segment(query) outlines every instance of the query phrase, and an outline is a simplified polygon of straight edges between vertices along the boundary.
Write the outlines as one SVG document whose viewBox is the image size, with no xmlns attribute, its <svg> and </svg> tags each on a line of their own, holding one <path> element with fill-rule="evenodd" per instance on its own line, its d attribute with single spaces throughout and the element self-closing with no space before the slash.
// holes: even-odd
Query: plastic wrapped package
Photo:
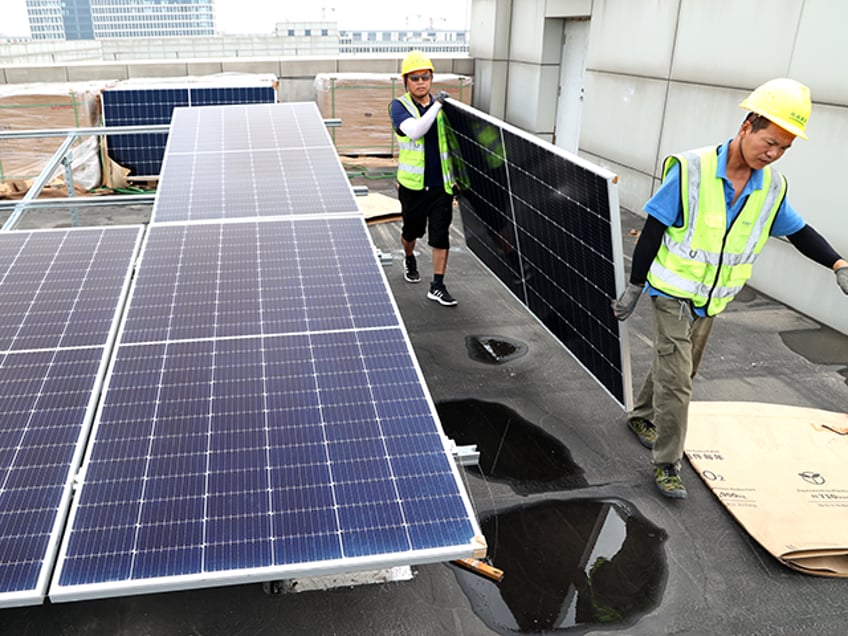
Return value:
<svg viewBox="0 0 848 636">
<path fill-rule="evenodd" d="M 84 82 L 80 83 L 49 83 L 13 84 L 0 86 L 0 131 L 13 131 L 99 127 L 100 116 L 99 94 L 110 82 Z M 36 178 L 64 141 L 64 136 L 11 139 L 0 139 L 0 186 L 15 182 L 15 186 L 8 189 L 19 192 L 25 189 Z M 99 143 L 96 137 L 80 138 L 75 142 L 73 166 L 75 187 L 88 189 L 99 186 L 101 181 L 100 171 Z M 64 182 L 64 171 L 60 168 L 55 172 L 53 183 Z"/>
</svg>

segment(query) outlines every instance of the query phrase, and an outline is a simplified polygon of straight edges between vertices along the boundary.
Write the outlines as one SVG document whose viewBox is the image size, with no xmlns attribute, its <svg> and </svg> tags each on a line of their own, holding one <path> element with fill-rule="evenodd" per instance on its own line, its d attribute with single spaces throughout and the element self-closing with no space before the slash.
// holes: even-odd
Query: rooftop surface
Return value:
<svg viewBox="0 0 848 636">
<path fill-rule="evenodd" d="M 481 451 L 480 469 L 463 468 L 463 477 L 487 538 L 492 563 L 506 573 L 500 585 L 448 563 L 414 566 L 412 579 L 268 596 L 259 584 L 0 610 L 0 633 L 13 635 L 166 634 L 219 635 L 254 634 L 479 635 L 503 633 L 750 634 L 844 634 L 848 615 L 845 580 L 802 575 L 782 565 L 747 535 L 686 463 L 681 473 L 690 495 L 686 501 L 665 499 L 656 491 L 651 476 L 650 455 L 625 428 L 624 412 L 465 247 L 457 214 L 445 284 L 460 303 L 449 309 L 426 299 L 430 255 L 424 241 L 419 242 L 419 266 L 425 281 L 411 286 L 402 277 L 398 221 L 370 225 L 375 247 L 393 256 L 393 263 L 384 269 L 447 435 L 460 443 L 476 443 Z M 716 322 L 692 398 L 699 400 L 748 400 L 843 411 L 848 403 L 848 338 L 748 288 Z M 635 391 L 649 366 L 651 325 L 648 303 L 642 302 L 629 322 Z M 144 221 L 144 210 L 123 214 L 99 209 L 93 216 L 80 212 L 83 223 Z M 629 256 L 641 218 L 623 210 L 624 253 Z M 371 189 L 393 195 L 391 180 L 365 182 Z M 23 224 L 57 225 L 68 220 L 33 216 Z M 487 360 L 486 351 L 505 354 Z"/>
</svg>

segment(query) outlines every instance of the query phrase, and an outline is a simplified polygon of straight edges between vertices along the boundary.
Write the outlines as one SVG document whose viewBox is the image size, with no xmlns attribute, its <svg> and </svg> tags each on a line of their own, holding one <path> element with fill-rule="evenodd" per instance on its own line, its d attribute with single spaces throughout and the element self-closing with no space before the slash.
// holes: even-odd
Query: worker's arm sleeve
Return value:
<svg viewBox="0 0 848 636">
<path fill-rule="evenodd" d="M 802 229 L 794 233 L 787 236 L 788 239 L 798 251 L 808 258 L 828 268 L 832 268 L 836 261 L 840 260 L 840 256 L 828 242 L 828 241 L 809 225 L 805 225 Z"/>
<path fill-rule="evenodd" d="M 402 121 L 398 127 L 401 132 L 412 140 L 416 141 L 421 138 L 429 131 L 442 107 L 441 102 L 435 101 L 421 117 L 417 118 L 410 116 Z"/>
<path fill-rule="evenodd" d="M 653 216 L 648 216 L 643 227 L 633 253 L 630 280 L 632 284 L 644 285 L 650 267 L 660 247 L 667 226 Z"/>
</svg>

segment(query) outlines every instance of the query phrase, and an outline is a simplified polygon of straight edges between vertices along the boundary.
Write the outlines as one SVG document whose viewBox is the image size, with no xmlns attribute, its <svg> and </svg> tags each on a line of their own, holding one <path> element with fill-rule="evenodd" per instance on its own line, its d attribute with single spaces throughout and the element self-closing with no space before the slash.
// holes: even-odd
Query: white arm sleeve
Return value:
<svg viewBox="0 0 848 636">
<path fill-rule="evenodd" d="M 435 120 L 438 113 L 441 110 L 442 104 L 436 100 L 425 113 L 422 117 L 416 118 L 411 116 L 403 121 L 399 127 L 402 133 L 414 141 L 416 141 L 424 136 L 428 132 Z"/>
</svg>

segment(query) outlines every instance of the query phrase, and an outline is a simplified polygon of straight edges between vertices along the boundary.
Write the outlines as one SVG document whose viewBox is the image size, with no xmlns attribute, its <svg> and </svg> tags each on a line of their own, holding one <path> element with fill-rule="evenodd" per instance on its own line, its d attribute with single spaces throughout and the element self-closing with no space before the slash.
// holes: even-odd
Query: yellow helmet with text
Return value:
<svg viewBox="0 0 848 636">
<path fill-rule="evenodd" d="M 435 71 L 434 67 L 430 59 L 421 50 L 412 50 L 407 54 L 403 60 L 401 68 L 401 74 L 405 76 L 412 71 L 428 69 L 434 73 Z"/>
<path fill-rule="evenodd" d="M 808 87 L 794 80 L 786 78 L 777 78 L 766 82 L 752 91 L 748 97 L 740 103 L 740 107 L 763 116 L 779 127 L 803 139 L 808 139 L 805 130 L 812 108 L 810 92 Z"/>
</svg>

